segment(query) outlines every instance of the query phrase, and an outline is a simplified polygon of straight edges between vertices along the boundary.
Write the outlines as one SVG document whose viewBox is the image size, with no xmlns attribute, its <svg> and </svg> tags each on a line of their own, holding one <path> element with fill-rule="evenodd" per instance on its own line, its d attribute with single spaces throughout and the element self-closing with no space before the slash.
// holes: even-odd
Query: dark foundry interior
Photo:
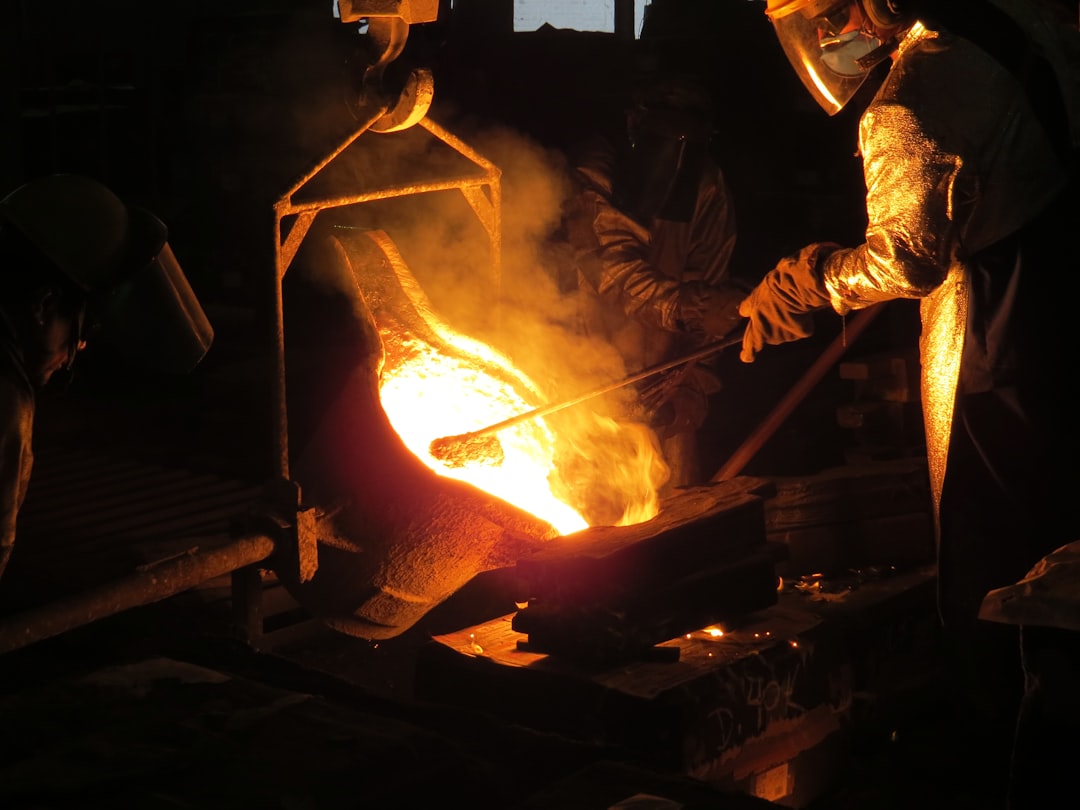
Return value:
<svg viewBox="0 0 1080 810">
<path fill-rule="evenodd" d="M 7 0 L 0 21 L 0 274 L 9 274 L 5 229 L 19 226 L 16 188 L 45 175 L 85 175 L 162 221 L 173 253 L 213 333 L 203 356 L 184 374 L 140 364 L 78 322 L 66 366 L 33 394 L 32 468 L 0 576 L 0 808 L 338 809 L 460 807 L 506 810 L 900 810 L 1077 807 L 1076 791 L 1059 796 L 1080 732 L 1072 676 L 1080 674 L 1080 535 L 1072 536 L 1075 426 L 1052 434 L 1047 464 L 955 485 L 938 464 L 933 319 L 948 308 L 936 288 L 867 297 L 850 268 L 864 261 L 877 281 L 905 254 L 883 235 L 918 194 L 893 154 L 873 160 L 874 126 L 901 121 L 902 91 L 901 59 L 917 57 L 937 22 L 899 23 L 941 0 L 190 0 L 184 3 Z M 653 132 L 633 117 L 656 78 L 692 80 L 712 116 L 704 146 L 680 130 L 677 172 L 708 159 L 721 171 L 734 235 L 722 244 L 730 331 L 702 327 L 659 306 L 670 351 L 644 338 L 638 363 L 595 313 L 611 276 L 577 240 L 594 191 L 577 161 L 598 138 L 644 150 Z M 948 170 L 948 208 L 914 247 L 947 254 L 940 289 L 970 282 L 963 361 L 1010 339 L 1015 320 L 971 328 L 1001 288 L 986 275 L 1056 254 L 1027 248 L 1077 211 L 1077 161 L 1033 222 L 1008 219 L 1043 177 L 1016 157 L 1031 144 L 1020 127 Z M 827 112 L 784 37 L 786 20 L 887 6 L 901 44 L 862 72 L 850 100 Z M 1072 137 L 1062 154 L 1080 155 L 1080 11 L 1075 0 L 1029 0 L 1071 32 L 1061 110 L 1036 93 L 1009 114 Z M 1003 66 L 1000 82 L 1041 87 L 1032 59 L 1014 67 L 1015 37 L 987 35 L 1017 0 L 956 0 L 965 10 L 991 8 L 978 26 L 943 15 L 941 46 L 973 43 Z M 795 277 L 813 243 L 818 300 L 785 322 L 800 338 L 767 339 L 745 359 L 764 288 Z M 965 534 L 977 549 L 979 510 L 1039 537 L 1014 557 L 992 545 L 975 557 L 1006 560 L 970 580 L 940 540 Z M 1035 746 L 1013 761 L 1026 674 L 1067 696 Z M 948 131 L 906 131 L 905 149 L 939 168 L 950 156 L 931 136 L 971 143 L 994 105 L 982 98 Z M 998 413 L 950 403 L 949 470 L 996 451 L 956 433 Z M 1071 338 L 1039 349 L 1038 369 L 1015 376 L 1067 392 Z M 973 371 L 1015 369 L 1006 355 L 955 372 L 954 402 L 986 403 Z M 966 587 L 972 614 L 957 647 L 945 592 Z M 1034 318 L 1064 333 L 1071 280 Z M 654 175 L 619 176 L 612 197 L 638 202 Z M 1005 447 L 1030 445 L 1012 421 L 989 427 Z M 0 283 L 0 351 L 15 307 Z M 1060 403 L 1022 422 L 1056 431 Z M 666 286 L 622 290 L 628 311 Z M 977 657 L 1006 637 L 1016 661 Z M 700 409 L 685 417 L 678 394 L 694 383 Z M 718 215 L 660 247 L 720 229 Z M 620 244 L 645 227 L 635 221 L 607 232 Z M 0 435 L 0 471 L 14 463 L 8 434 Z M 932 107 L 970 109 L 939 88 Z M 893 207 L 879 198 L 887 182 L 904 188 Z M 998 497 L 1016 474 L 1024 499 Z M 973 165 L 995 180 L 964 186 Z M 679 189 L 667 176 L 664 220 Z M 1076 256 L 1047 271 L 1067 278 Z"/>
</svg>

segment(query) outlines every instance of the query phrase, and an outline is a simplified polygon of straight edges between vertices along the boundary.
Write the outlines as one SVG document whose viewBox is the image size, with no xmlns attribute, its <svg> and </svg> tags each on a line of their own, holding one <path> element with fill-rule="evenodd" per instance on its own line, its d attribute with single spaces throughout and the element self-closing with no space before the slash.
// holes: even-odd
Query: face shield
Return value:
<svg viewBox="0 0 1080 810">
<path fill-rule="evenodd" d="M 830 115 L 835 115 L 851 100 L 871 71 L 887 54 L 855 0 L 810 0 L 806 2 L 795 0 L 768 12 L 782 48 L 800 79 L 821 107 Z"/>
<path fill-rule="evenodd" d="M 662 113 L 631 113 L 626 147 L 618 159 L 613 180 L 613 198 L 617 207 L 633 216 L 638 222 L 647 225 L 655 218 L 678 222 L 689 222 L 695 208 L 700 181 L 708 154 L 708 132 L 706 127 L 691 114 L 666 112 Z"/>
<path fill-rule="evenodd" d="M 95 342 L 107 343 L 112 351 L 141 366 L 172 373 L 185 373 L 192 370 L 202 359 L 212 344 L 214 332 L 169 245 L 167 241 L 147 266 L 132 274 L 105 295 L 92 297 L 89 315 L 94 320 L 96 329 Z"/>
<path fill-rule="evenodd" d="M 169 372 L 188 372 L 204 357 L 213 339 L 213 330 L 169 246 L 166 226 L 148 210 L 122 202 L 112 191 L 92 179 L 76 175 L 60 174 L 47 176 L 21 186 L 0 201 L 0 225 L 9 225 L 53 267 L 85 297 L 88 309 L 75 320 L 71 357 L 76 355 L 90 328 L 97 327 L 94 342 L 108 343 L 113 352 L 152 369 Z"/>
</svg>

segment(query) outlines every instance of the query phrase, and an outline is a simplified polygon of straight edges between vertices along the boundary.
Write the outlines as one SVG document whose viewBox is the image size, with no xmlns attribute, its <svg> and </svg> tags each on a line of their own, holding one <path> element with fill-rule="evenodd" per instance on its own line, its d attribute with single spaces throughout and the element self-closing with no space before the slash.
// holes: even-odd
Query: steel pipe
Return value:
<svg viewBox="0 0 1080 810">
<path fill-rule="evenodd" d="M 24 647 L 133 608 L 161 601 L 217 577 L 266 560 L 275 550 L 274 540 L 263 534 L 249 534 L 212 549 L 198 550 L 155 564 L 141 567 L 133 574 L 73 596 L 16 614 L 0 621 L 0 654 Z"/>
</svg>

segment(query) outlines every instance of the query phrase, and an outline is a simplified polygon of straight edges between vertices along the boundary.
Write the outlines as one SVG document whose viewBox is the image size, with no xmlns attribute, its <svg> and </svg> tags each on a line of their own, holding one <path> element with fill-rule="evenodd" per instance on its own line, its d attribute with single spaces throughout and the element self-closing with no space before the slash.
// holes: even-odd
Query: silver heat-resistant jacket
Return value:
<svg viewBox="0 0 1080 810">
<path fill-rule="evenodd" d="M 939 504 L 966 331 L 971 277 L 966 260 L 978 251 L 1013 233 L 1044 208 L 1065 183 L 1065 171 L 1013 74 L 969 41 L 916 24 L 902 38 L 891 69 L 860 121 L 859 144 L 864 166 L 868 223 L 864 245 L 835 252 L 824 261 L 824 280 L 834 309 L 840 314 L 894 298 L 919 298 L 923 328 L 920 343 L 923 406 L 932 491 L 935 505 Z M 1063 84 L 1068 107 L 1077 102 L 1076 57 L 1063 51 L 1071 34 L 1027 16 L 1028 4 L 1001 3 L 1040 44 Z M 981 378 L 965 370 L 964 383 L 967 394 L 989 389 L 1008 369 L 984 369 Z M 1075 110 L 1070 110 L 1072 143 L 1078 143 Z"/>
</svg>

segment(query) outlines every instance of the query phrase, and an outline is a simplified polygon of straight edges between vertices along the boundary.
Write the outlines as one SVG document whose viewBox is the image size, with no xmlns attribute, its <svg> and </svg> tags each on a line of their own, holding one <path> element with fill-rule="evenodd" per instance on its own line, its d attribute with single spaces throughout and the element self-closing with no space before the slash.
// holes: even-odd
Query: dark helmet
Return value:
<svg viewBox="0 0 1080 810">
<path fill-rule="evenodd" d="M 617 162 L 612 191 L 616 205 L 646 225 L 654 218 L 686 222 L 693 214 L 714 128 L 712 98 L 698 80 L 680 75 L 668 75 L 643 81 L 634 91 L 632 107 L 627 111 L 627 141 Z"/>
<path fill-rule="evenodd" d="M 633 92 L 632 106 L 628 113 L 628 132 L 631 138 L 644 131 L 659 131 L 673 136 L 698 141 L 708 141 L 713 134 L 715 112 L 712 98 L 706 87 L 694 77 L 680 74 L 670 74 L 651 78 L 641 81 Z"/>
<path fill-rule="evenodd" d="M 55 174 L 27 182 L 0 200 L 0 224 L 14 229 L 87 297 L 92 314 L 102 326 L 102 337 L 131 358 L 167 371 L 190 371 L 205 355 L 214 339 L 212 328 L 168 244 L 166 225 L 148 211 L 125 203 L 100 182 L 79 175 Z"/>
</svg>

